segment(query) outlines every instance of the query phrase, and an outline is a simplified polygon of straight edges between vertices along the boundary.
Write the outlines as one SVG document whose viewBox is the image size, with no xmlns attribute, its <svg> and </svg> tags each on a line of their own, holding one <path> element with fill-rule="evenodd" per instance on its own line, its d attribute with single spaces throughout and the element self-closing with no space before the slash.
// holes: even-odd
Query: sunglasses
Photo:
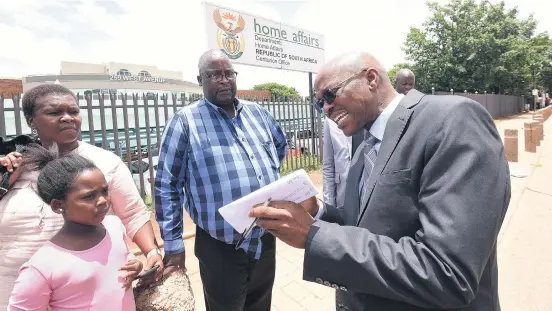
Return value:
<svg viewBox="0 0 552 311">
<path fill-rule="evenodd" d="M 7 171 L 2 174 L 2 179 L 0 185 L 0 200 L 2 199 L 4 195 L 8 192 L 9 188 L 9 180 L 12 173 Z"/>
<path fill-rule="evenodd" d="M 321 98 L 315 99 L 315 103 L 313 103 L 314 107 L 321 113 L 323 113 L 323 108 L 325 103 L 332 104 L 337 97 L 337 92 L 349 82 L 355 78 L 360 74 L 371 69 L 370 68 L 366 68 L 352 75 L 346 79 L 340 82 L 331 88 L 326 89 L 323 93 Z"/>
</svg>

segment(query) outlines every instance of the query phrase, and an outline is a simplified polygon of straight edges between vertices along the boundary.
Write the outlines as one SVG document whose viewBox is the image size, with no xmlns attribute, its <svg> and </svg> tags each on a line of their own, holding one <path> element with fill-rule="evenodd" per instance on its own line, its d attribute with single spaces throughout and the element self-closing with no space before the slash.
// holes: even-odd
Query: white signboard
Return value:
<svg viewBox="0 0 552 311">
<path fill-rule="evenodd" d="M 324 62 L 324 36 L 313 32 L 230 9 L 208 3 L 204 3 L 206 15 L 206 29 L 209 49 L 221 49 L 236 63 L 257 66 L 316 73 Z"/>
</svg>

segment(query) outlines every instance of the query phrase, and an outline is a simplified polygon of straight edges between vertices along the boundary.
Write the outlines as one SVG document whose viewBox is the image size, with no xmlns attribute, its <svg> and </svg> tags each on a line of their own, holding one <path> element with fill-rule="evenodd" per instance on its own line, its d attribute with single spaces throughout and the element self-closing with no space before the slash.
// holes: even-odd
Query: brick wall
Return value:
<svg viewBox="0 0 552 311">
<path fill-rule="evenodd" d="M 22 80 L 12 79 L 0 79 L 0 93 L 5 94 L 3 95 L 7 98 L 11 98 L 12 93 L 13 94 L 19 94 L 23 93 L 23 91 Z"/>
<path fill-rule="evenodd" d="M 271 95 L 271 92 L 269 91 L 246 90 L 237 90 L 237 97 L 240 98 L 247 99 L 254 98 L 258 98 L 266 100 L 270 99 Z"/>
</svg>

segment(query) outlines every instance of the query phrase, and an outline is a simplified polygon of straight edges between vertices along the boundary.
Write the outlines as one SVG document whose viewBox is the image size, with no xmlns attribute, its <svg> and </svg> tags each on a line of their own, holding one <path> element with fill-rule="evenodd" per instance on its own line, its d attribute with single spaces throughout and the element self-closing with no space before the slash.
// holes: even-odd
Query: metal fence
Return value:
<svg viewBox="0 0 552 311">
<path fill-rule="evenodd" d="M 510 116 L 518 114 L 525 110 L 525 98 L 522 96 L 516 96 L 496 94 L 491 94 L 483 93 L 485 94 L 462 93 L 440 92 L 435 92 L 435 95 L 454 95 L 463 96 L 469 98 L 478 102 L 486 108 L 493 118 L 497 118 Z"/>
<path fill-rule="evenodd" d="M 179 97 L 173 93 L 171 96 L 154 94 L 113 94 L 87 95 L 77 94 L 78 102 L 81 112 L 82 122 L 80 139 L 115 153 L 125 161 L 132 173 L 136 184 L 143 196 L 153 193 L 153 181 L 157 167 L 157 157 L 163 131 L 165 125 L 178 109 L 200 99 L 200 94 L 183 94 Z M 307 98 L 292 100 L 272 98 L 269 100 L 249 98 L 245 100 L 257 102 L 268 110 L 286 133 L 290 149 L 282 166 L 282 172 L 286 173 L 301 168 L 316 168 L 320 165 L 322 154 L 322 136 L 323 132 L 322 117 L 312 106 Z M 0 137 L 10 137 L 31 132 L 22 113 L 21 94 L 9 99 L 0 94 Z"/>
</svg>

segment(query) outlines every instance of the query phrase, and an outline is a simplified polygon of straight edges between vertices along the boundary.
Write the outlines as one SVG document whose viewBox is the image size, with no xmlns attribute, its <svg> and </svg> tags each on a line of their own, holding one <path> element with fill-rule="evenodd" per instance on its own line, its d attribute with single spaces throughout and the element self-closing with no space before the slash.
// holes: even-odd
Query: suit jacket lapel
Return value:
<svg viewBox="0 0 552 311">
<path fill-rule="evenodd" d="M 413 107 L 420 101 L 424 94 L 412 89 L 405 98 L 401 102 L 388 120 L 380 149 L 376 161 L 375 165 L 370 175 L 367 187 L 364 191 L 369 191 L 368 195 L 364 201 L 360 203 L 360 212 L 357 221 L 357 226 L 360 221 L 367 207 L 376 183 L 402 136 L 413 110 L 408 108 Z"/>
</svg>

